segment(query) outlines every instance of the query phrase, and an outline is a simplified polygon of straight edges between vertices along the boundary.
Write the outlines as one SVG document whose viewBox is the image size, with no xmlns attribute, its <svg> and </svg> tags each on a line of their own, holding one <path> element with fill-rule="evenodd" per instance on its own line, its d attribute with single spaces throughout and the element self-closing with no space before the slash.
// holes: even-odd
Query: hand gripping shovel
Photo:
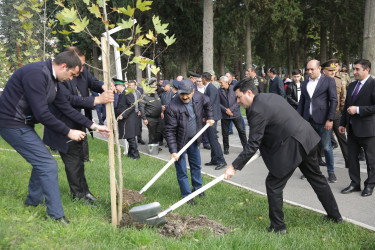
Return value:
<svg viewBox="0 0 375 250">
<path fill-rule="evenodd" d="M 154 177 L 140 190 L 139 194 L 141 194 L 147 190 L 165 171 L 175 162 L 175 159 L 173 157 Z M 189 141 L 177 154 L 177 156 L 180 157 L 189 146 L 196 140 L 210 125 L 208 123 Z"/>
<path fill-rule="evenodd" d="M 152 226 L 156 226 L 161 225 L 166 223 L 165 216 L 170 212 L 176 209 L 198 195 L 205 191 L 219 182 L 223 180 L 225 175 L 223 174 L 189 195 L 185 197 L 168 208 L 161 213 L 161 206 L 159 202 L 155 202 L 148 204 L 143 205 L 132 208 L 129 212 L 134 222 L 138 222 L 143 224 L 147 224 Z M 246 164 L 246 165 L 253 161 L 257 159 L 261 155 L 257 152 Z"/>
</svg>

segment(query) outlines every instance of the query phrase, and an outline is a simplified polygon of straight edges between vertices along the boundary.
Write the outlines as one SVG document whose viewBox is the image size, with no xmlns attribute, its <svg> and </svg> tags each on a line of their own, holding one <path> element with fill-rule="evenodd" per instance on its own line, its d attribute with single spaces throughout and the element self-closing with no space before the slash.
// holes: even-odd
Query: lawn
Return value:
<svg viewBox="0 0 375 250">
<path fill-rule="evenodd" d="M 196 198 L 197 206 L 185 205 L 174 211 L 178 215 L 204 215 L 232 229 L 230 233 L 216 238 L 211 232 L 203 230 L 190 233 L 178 239 L 162 236 L 156 228 L 145 228 L 140 230 L 135 228 L 114 228 L 111 224 L 110 196 L 107 143 L 96 139 L 90 139 L 90 162 L 86 164 L 86 177 L 92 193 L 99 196 L 98 207 L 92 208 L 79 201 L 71 201 L 69 193 L 69 189 L 61 158 L 55 157 L 59 166 L 59 181 L 63 205 L 67 218 L 72 222 L 68 225 L 63 225 L 52 220 L 46 220 L 46 206 L 30 207 L 24 206 L 31 166 L 16 152 L 11 151 L 11 147 L 0 138 L 0 249 L 14 248 L 29 249 L 35 248 L 42 249 L 178 249 L 369 249 L 375 249 L 375 233 L 347 222 L 340 224 L 323 221 L 320 214 L 304 209 L 285 204 L 284 211 L 289 233 L 285 235 L 267 233 L 265 229 L 269 226 L 267 198 L 223 182 L 218 184 L 206 192 L 207 198 Z M 139 190 L 166 163 L 141 154 L 141 159 L 137 162 L 123 157 L 124 186 L 129 189 Z M 158 201 L 165 209 L 180 199 L 179 190 L 173 166 L 144 194 L 148 198 L 143 204 Z M 207 183 L 212 179 L 204 176 L 203 182 Z"/>
</svg>

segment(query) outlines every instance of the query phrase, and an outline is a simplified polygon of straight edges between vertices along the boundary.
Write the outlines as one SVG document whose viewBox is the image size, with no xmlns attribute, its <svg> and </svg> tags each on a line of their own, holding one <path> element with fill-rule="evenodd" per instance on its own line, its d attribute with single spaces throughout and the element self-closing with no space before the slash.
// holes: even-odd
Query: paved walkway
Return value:
<svg viewBox="0 0 375 250">
<path fill-rule="evenodd" d="M 368 197 L 362 197 L 359 192 L 344 195 L 339 192 L 349 185 L 350 181 L 347 170 L 344 165 L 342 154 L 340 148 L 334 149 L 335 171 L 338 181 L 335 183 L 329 183 L 334 194 L 341 213 L 344 219 L 358 225 L 369 229 L 375 231 L 375 194 Z M 298 167 L 284 188 L 284 201 L 288 203 L 315 211 L 325 213 L 323 208 L 308 182 L 300 179 L 301 173 Z M 265 180 L 268 173 L 262 158 L 258 159 L 246 166 L 227 182 L 266 196 Z M 237 156 L 243 150 L 235 127 L 234 128 L 234 134 L 229 136 L 230 146 L 230 154 L 224 156 L 229 165 Z M 202 173 L 213 177 L 217 177 L 224 173 L 224 169 L 215 171 L 213 166 L 208 167 L 203 164 L 210 161 L 210 150 L 203 149 L 201 144 Z M 162 151 L 156 156 L 152 156 L 167 162 L 171 158 L 167 147 L 162 146 Z M 361 167 L 362 189 L 363 187 L 363 181 L 367 178 L 365 162 L 361 162 Z M 142 136 L 147 144 L 148 132 L 147 127 L 143 126 L 143 131 Z M 148 150 L 147 145 L 139 145 L 140 152 L 148 155 Z M 222 145 L 220 121 L 218 125 L 219 135 L 219 141 Z M 321 166 L 323 174 L 327 175 L 326 168 Z M 248 126 L 246 134 L 248 135 Z"/>
</svg>

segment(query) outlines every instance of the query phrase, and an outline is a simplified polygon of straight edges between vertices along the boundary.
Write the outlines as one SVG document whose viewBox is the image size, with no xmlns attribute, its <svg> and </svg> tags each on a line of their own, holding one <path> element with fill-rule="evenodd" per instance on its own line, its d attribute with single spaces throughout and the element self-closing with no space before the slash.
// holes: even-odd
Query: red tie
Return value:
<svg viewBox="0 0 375 250">
<path fill-rule="evenodd" d="M 351 98 L 351 102 L 353 103 L 359 91 L 359 86 L 360 88 L 361 83 L 362 82 L 358 81 L 357 85 L 353 93 Z"/>
</svg>

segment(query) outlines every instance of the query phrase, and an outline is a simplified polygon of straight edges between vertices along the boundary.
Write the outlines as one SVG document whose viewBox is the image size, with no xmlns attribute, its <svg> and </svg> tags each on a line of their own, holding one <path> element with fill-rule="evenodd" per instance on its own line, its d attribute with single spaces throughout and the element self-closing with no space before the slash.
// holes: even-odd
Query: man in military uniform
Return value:
<svg viewBox="0 0 375 250">
<path fill-rule="evenodd" d="M 258 93 L 266 93 L 267 87 L 266 80 L 262 77 L 257 75 L 255 69 L 255 67 L 249 67 L 248 70 L 250 75 L 250 79 L 253 79 L 254 83 L 257 87 L 258 89 Z"/>
<path fill-rule="evenodd" d="M 345 94 L 346 90 L 344 85 L 342 83 L 341 77 L 335 72 L 339 69 L 335 66 L 339 61 L 335 59 L 332 59 L 322 64 L 323 72 L 324 76 L 333 77 L 335 81 L 337 93 L 337 104 L 335 116 L 333 122 L 333 130 L 338 140 L 339 145 L 343 155 L 346 168 L 347 166 L 348 156 L 347 143 L 347 139 L 345 134 L 339 133 L 339 127 L 341 116 L 342 111 L 345 103 L 345 98 L 346 98 Z"/>
</svg>

